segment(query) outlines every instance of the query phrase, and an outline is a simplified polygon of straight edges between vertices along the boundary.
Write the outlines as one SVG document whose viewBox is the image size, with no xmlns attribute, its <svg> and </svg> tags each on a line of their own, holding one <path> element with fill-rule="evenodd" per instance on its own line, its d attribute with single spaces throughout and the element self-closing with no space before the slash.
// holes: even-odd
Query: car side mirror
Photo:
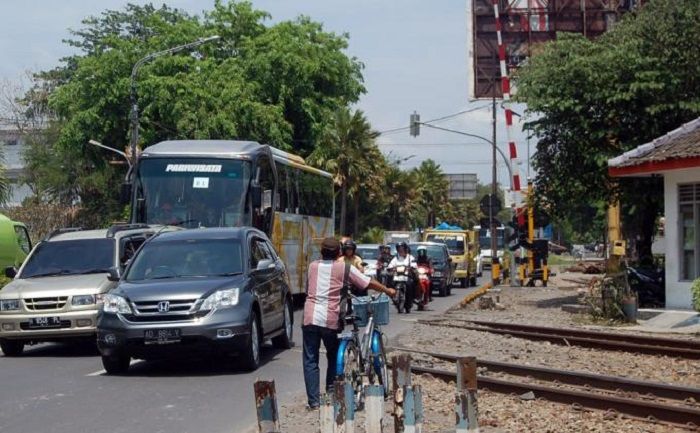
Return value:
<svg viewBox="0 0 700 433">
<path fill-rule="evenodd" d="M 14 267 L 6 267 L 5 270 L 5 276 L 8 278 L 13 279 L 16 277 L 17 273 L 17 269 Z"/>
<path fill-rule="evenodd" d="M 108 276 L 108 280 L 112 282 L 117 282 L 119 281 L 121 276 L 119 270 L 115 268 L 111 268 L 109 271 Z"/>
<path fill-rule="evenodd" d="M 269 259 L 261 259 L 258 263 L 256 269 L 258 271 L 264 271 L 269 270 L 275 267 L 275 263 L 273 260 Z"/>
</svg>

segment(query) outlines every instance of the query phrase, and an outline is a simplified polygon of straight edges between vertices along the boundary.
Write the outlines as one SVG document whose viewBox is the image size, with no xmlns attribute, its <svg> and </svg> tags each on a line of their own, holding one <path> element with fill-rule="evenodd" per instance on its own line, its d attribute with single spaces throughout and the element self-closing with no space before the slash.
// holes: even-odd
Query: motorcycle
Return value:
<svg viewBox="0 0 700 433">
<path fill-rule="evenodd" d="M 429 302 L 432 289 L 431 284 L 432 269 L 426 264 L 417 264 L 418 280 L 418 284 L 417 286 L 419 290 L 418 296 L 416 298 L 416 302 L 418 306 L 418 310 L 422 311 Z"/>
<path fill-rule="evenodd" d="M 403 312 L 410 313 L 414 300 L 414 284 L 412 284 L 413 280 L 411 268 L 406 266 L 396 266 L 393 278 L 393 285 L 396 292 L 393 302 L 399 314 Z"/>
<path fill-rule="evenodd" d="M 391 276 L 388 270 L 388 266 L 389 262 L 381 259 L 377 261 L 377 280 L 386 287 L 390 285 Z"/>
</svg>

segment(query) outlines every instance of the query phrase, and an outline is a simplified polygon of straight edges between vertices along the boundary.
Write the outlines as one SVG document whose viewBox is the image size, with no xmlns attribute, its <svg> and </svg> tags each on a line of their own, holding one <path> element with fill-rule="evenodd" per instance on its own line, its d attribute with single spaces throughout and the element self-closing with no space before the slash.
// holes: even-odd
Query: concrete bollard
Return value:
<svg viewBox="0 0 700 433">
<path fill-rule="evenodd" d="M 384 388 L 380 385 L 368 385 L 365 390 L 365 433 L 383 433 L 384 401 Z"/>
<path fill-rule="evenodd" d="M 354 391 L 353 387 L 351 383 L 344 382 L 343 387 L 343 398 L 344 396 L 346 414 L 345 431 L 347 433 L 354 433 L 355 429 L 355 398 Z"/>
<path fill-rule="evenodd" d="M 422 396 L 422 387 L 419 385 L 414 385 L 413 388 L 414 392 L 415 410 L 415 416 L 416 420 L 415 425 L 415 429 L 416 433 L 422 433 L 423 429 L 424 418 L 424 414 Z"/>
<path fill-rule="evenodd" d="M 416 429 L 415 426 L 416 422 L 415 405 L 415 399 L 414 390 L 412 386 L 405 386 L 403 394 L 404 399 L 403 404 L 404 417 L 403 420 L 403 429 L 404 433 L 416 433 Z"/>
<path fill-rule="evenodd" d="M 456 433 L 479 433 L 478 420 L 477 389 L 477 361 L 475 357 L 466 357 L 457 360 L 457 390 L 455 398 L 456 428 Z"/>
<path fill-rule="evenodd" d="M 400 354 L 392 358 L 392 364 L 393 368 L 392 373 L 392 382 L 394 393 L 394 407 L 393 416 L 395 433 L 402 433 L 404 430 L 404 411 L 403 407 L 404 401 L 404 387 L 412 385 L 411 384 L 410 356 L 406 354 Z"/>
<path fill-rule="evenodd" d="M 322 394 L 320 399 L 319 418 L 320 433 L 333 433 L 335 424 L 334 419 L 334 407 L 332 403 L 331 398 L 328 394 Z"/>
<path fill-rule="evenodd" d="M 259 433 L 280 433 L 280 428 L 276 396 L 275 381 L 267 381 L 257 380 L 254 384 L 254 389 Z"/>
<path fill-rule="evenodd" d="M 346 408 L 344 392 L 344 381 L 336 381 L 334 385 L 333 396 L 333 414 L 334 420 L 333 433 L 345 433 L 346 412 Z"/>
</svg>

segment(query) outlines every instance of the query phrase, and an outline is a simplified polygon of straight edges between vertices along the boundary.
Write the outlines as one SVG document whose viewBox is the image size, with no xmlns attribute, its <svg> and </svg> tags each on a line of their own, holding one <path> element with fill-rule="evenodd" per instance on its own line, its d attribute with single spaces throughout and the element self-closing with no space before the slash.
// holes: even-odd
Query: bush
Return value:
<svg viewBox="0 0 700 433">
<path fill-rule="evenodd" d="M 693 298 L 693 306 L 696 311 L 700 311 L 700 277 L 693 282 L 693 283 L 691 287 L 691 291 Z"/>
</svg>

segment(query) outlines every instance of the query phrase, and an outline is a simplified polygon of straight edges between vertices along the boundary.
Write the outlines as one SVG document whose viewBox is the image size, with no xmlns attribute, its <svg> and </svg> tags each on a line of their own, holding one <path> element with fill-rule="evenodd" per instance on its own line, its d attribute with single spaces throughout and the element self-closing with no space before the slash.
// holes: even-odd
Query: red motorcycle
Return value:
<svg viewBox="0 0 700 433">
<path fill-rule="evenodd" d="M 424 310 L 426 305 L 430 302 L 431 298 L 432 288 L 431 284 L 432 268 L 426 264 L 418 264 L 417 267 L 418 280 L 416 302 L 418 305 L 418 310 Z"/>
</svg>

